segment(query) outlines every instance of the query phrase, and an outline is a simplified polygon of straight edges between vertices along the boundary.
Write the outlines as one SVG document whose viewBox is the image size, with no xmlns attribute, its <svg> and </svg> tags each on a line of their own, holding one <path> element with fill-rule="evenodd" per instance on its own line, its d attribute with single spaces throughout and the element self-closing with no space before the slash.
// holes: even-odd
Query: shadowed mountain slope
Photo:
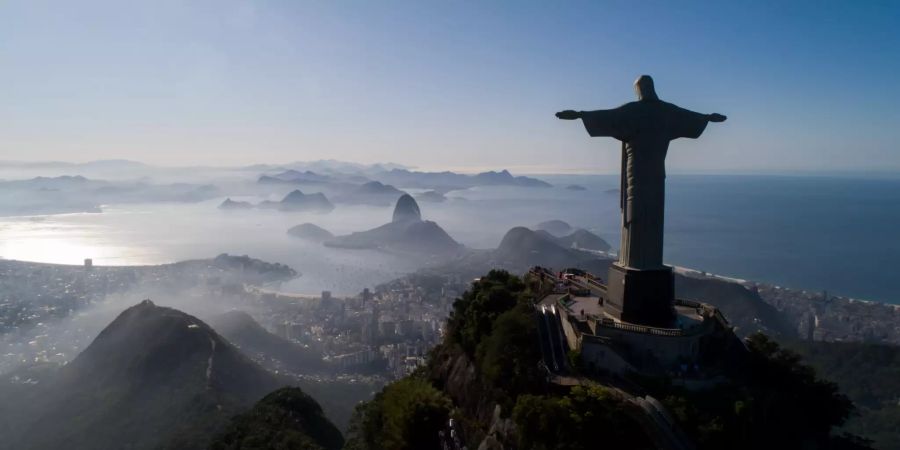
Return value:
<svg viewBox="0 0 900 450">
<path fill-rule="evenodd" d="M 392 222 L 421 221 L 421 212 L 417 203 L 410 194 L 404 194 L 398 199 L 393 213 Z"/>
<path fill-rule="evenodd" d="M 340 432 L 324 415 L 321 408 L 317 402 L 298 388 L 282 388 L 268 395 L 258 402 L 247 412 L 235 417 L 225 431 L 214 439 L 210 450 L 250 449 L 309 449 L 338 450 L 343 447 L 344 440 Z"/>
<path fill-rule="evenodd" d="M 758 331 L 781 338 L 796 336 L 796 332 L 784 316 L 777 311 L 774 307 L 764 302 L 758 294 L 737 283 L 713 278 L 699 278 L 675 274 L 675 287 L 676 297 L 697 300 L 714 305 L 721 310 L 730 323 L 736 327 L 735 332 L 742 337 Z"/>
<path fill-rule="evenodd" d="M 250 360 L 198 318 L 170 308 L 159 307 L 147 300 L 122 312 L 76 359 L 21 396 L 26 402 L 17 411 L 18 426 L 1 443 L 11 449 L 96 449 L 205 448 L 213 434 L 224 426 L 228 419 L 271 391 L 285 383 Z"/>
<path fill-rule="evenodd" d="M 305 211 L 328 212 L 334 209 L 334 205 L 321 193 L 305 194 L 299 190 L 294 190 L 288 194 L 277 204 L 277 208 L 284 211 Z"/>
<path fill-rule="evenodd" d="M 597 256 L 588 252 L 561 246 L 555 237 L 543 231 L 534 231 L 524 227 L 514 227 L 505 234 L 497 248 L 493 250 L 471 250 L 460 258 L 436 269 L 440 271 L 449 271 L 467 277 L 474 277 L 493 269 L 503 269 L 515 273 L 523 273 L 534 266 L 540 266 L 558 269 L 569 267 L 577 267 L 596 274 L 606 274 L 612 259 Z"/>
<path fill-rule="evenodd" d="M 210 320 L 213 327 L 230 342 L 236 346 L 246 355 L 268 368 L 273 370 L 286 369 L 296 373 L 309 373 L 322 370 L 324 366 L 321 352 L 317 352 L 285 339 L 269 332 L 244 311 L 230 311 L 215 317 Z"/>
</svg>

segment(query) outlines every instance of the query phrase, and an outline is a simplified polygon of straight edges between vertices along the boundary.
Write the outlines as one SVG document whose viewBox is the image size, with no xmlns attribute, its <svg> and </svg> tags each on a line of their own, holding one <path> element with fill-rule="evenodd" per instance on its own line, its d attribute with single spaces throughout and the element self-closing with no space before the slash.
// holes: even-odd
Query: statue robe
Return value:
<svg viewBox="0 0 900 450">
<path fill-rule="evenodd" d="M 593 137 L 612 137 L 623 142 L 621 183 L 622 235 L 618 266 L 640 270 L 651 270 L 662 269 L 665 189 L 665 159 L 670 141 L 679 138 L 699 138 L 709 121 L 706 115 L 690 111 L 659 100 L 642 100 L 629 103 L 615 109 L 583 112 L 582 119 L 588 134 Z"/>
</svg>

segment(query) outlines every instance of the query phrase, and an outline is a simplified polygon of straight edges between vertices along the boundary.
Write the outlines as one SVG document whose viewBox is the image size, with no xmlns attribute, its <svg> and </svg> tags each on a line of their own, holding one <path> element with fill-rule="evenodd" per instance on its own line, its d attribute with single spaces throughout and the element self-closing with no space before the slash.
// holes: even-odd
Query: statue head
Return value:
<svg viewBox="0 0 900 450">
<path fill-rule="evenodd" d="M 642 75 L 634 82 L 634 89 L 639 100 L 643 101 L 647 100 L 652 101 L 659 99 L 655 91 L 653 79 L 648 75 Z"/>
</svg>

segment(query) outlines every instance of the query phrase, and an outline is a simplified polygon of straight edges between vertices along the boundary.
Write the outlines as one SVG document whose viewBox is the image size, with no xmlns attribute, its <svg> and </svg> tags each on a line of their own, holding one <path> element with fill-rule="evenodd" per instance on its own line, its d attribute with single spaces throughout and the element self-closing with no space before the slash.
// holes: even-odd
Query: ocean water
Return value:
<svg viewBox="0 0 900 450">
<path fill-rule="evenodd" d="M 671 175 L 667 181 L 666 262 L 731 277 L 760 281 L 788 287 L 900 304 L 900 179 L 861 179 L 816 177 Z M 371 228 L 391 220 L 391 207 L 338 206 L 331 214 L 286 213 L 272 210 L 222 211 L 215 209 L 222 198 L 194 204 L 108 205 L 102 213 L 0 218 L 0 258 L 74 264 L 93 257 L 95 264 L 116 265 L 156 264 L 191 258 L 203 258 L 226 252 L 290 264 L 304 274 L 284 289 L 306 293 L 331 290 L 340 295 L 354 293 L 418 268 L 416 264 L 403 257 L 375 252 L 329 249 L 286 236 L 288 227 L 308 221 L 340 234 Z M 451 192 L 445 203 L 419 203 L 424 217 L 437 222 L 459 241 L 472 248 L 494 248 L 511 226 L 532 226 L 544 220 L 560 219 L 595 232 L 617 247 L 619 242 L 618 176 L 543 176 L 554 188 L 483 187 Z M 585 192 L 565 189 L 570 183 L 585 186 Z"/>
<path fill-rule="evenodd" d="M 795 288 L 821 291 L 863 299 L 900 304 L 900 179 L 876 179 L 770 176 L 696 176 L 674 175 L 667 179 L 667 196 L 665 252 L 667 262 L 719 274 Z M 603 187 L 618 183 L 618 178 L 589 177 L 582 180 L 585 186 Z M 597 230 L 607 239 L 618 239 L 618 222 L 610 230 L 604 218 Z M 559 178 L 557 182 L 578 180 Z"/>
</svg>

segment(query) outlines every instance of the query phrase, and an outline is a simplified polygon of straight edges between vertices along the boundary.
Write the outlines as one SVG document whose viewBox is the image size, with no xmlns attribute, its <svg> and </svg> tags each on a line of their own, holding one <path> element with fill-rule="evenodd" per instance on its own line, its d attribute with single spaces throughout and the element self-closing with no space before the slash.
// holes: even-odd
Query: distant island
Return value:
<svg viewBox="0 0 900 450">
<path fill-rule="evenodd" d="M 109 181 L 88 178 L 80 175 L 63 175 L 54 177 L 41 176 L 18 180 L 0 180 L 0 216 L 19 216 L 84 212 L 89 213 L 102 213 L 101 205 L 114 204 L 134 204 L 160 202 L 178 202 L 187 203 L 204 201 L 221 195 L 219 188 L 210 184 L 172 183 L 168 184 L 154 184 L 144 180 L 132 181 Z"/>
<path fill-rule="evenodd" d="M 258 205 L 262 208 L 271 208 L 273 207 L 282 211 L 300 211 L 329 212 L 334 209 L 334 205 L 321 193 L 305 194 L 297 188 L 289 193 L 279 202 L 263 202 Z"/>
<path fill-rule="evenodd" d="M 417 195 L 416 198 L 419 201 L 433 203 L 441 203 L 446 201 L 447 199 L 445 195 L 435 190 L 431 190 Z"/>
<path fill-rule="evenodd" d="M 388 171 L 372 173 L 371 177 L 383 182 L 405 187 L 409 187 L 433 189 L 459 189 L 478 186 L 509 186 L 532 187 L 550 187 L 550 184 L 539 179 L 523 176 L 514 176 L 507 170 L 482 172 L 474 175 L 466 175 L 447 171 L 441 172 L 421 172 L 402 169 L 395 169 Z"/>
<path fill-rule="evenodd" d="M 575 231 L 575 228 L 563 220 L 555 219 L 554 220 L 550 220 L 539 223 L 533 227 L 536 230 L 542 230 L 556 236 L 561 236 L 569 234 Z"/>
<path fill-rule="evenodd" d="M 369 230 L 336 237 L 325 241 L 326 246 L 338 248 L 365 249 L 378 249 L 423 255 L 454 255 L 460 253 L 463 249 L 462 245 L 458 243 L 451 237 L 435 222 L 422 220 L 419 207 L 412 195 L 404 194 L 397 201 L 393 214 L 391 222 L 376 228 Z"/>
<path fill-rule="evenodd" d="M 332 210 L 335 204 L 363 205 L 389 207 L 408 189 L 422 193 L 414 194 L 418 201 L 429 203 L 445 202 L 449 191 L 488 186 L 503 186 L 527 188 L 546 188 L 552 185 L 538 178 L 514 175 L 508 170 L 488 171 L 470 175 L 447 171 L 441 172 L 416 171 L 394 164 L 363 165 L 336 161 L 324 161 L 278 165 L 261 164 L 230 169 L 189 167 L 165 168 L 129 161 L 110 160 L 87 163 L 0 163 L 0 167 L 28 170 L 74 171 L 64 175 L 0 181 L 0 216 L 16 216 L 81 212 L 101 212 L 101 205 L 165 202 L 199 202 L 230 195 L 218 205 L 221 210 L 245 210 L 260 208 L 294 211 L 326 212 Z M 254 172 L 254 178 L 236 183 L 223 177 L 215 178 L 225 187 L 199 182 L 198 172 L 226 174 Z M 280 201 L 267 200 L 249 205 L 247 200 L 235 200 L 234 196 L 267 198 L 286 195 L 286 188 L 293 189 Z M 156 183 L 149 180 L 172 179 L 173 174 L 191 182 Z M 89 177 L 80 173 L 110 176 L 110 180 Z M 127 182 L 121 179 L 123 173 L 130 173 L 135 178 Z M 241 190 L 233 189 L 238 184 Z"/>
<path fill-rule="evenodd" d="M 305 194 L 297 188 L 289 193 L 280 201 L 263 201 L 254 206 L 251 202 L 241 201 L 234 201 L 227 197 L 217 208 L 224 210 L 246 210 L 255 208 L 266 209 L 274 209 L 282 211 L 297 212 L 311 212 L 326 213 L 334 210 L 334 205 L 321 193 Z"/>
<path fill-rule="evenodd" d="M 361 185 L 345 188 L 335 196 L 335 201 L 339 203 L 372 205 L 375 206 L 388 206 L 394 202 L 400 196 L 404 194 L 404 192 L 389 184 L 385 184 L 378 181 L 370 181 Z"/>
<path fill-rule="evenodd" d="M 512 186 L 530 188 L 546 188 L 552 185 L 539 179 L 525 176 L 514 176 L 507 170 L 491 171 L 470 175 L 448 172 L 422 172 L 396 167 L 389 168 L 379 165 L 367 167 L 357 165 L 337 164 L 298 164 L 289 167 L 281 166 L 278 171 L 271 171 L 258 176 L 257 185 L 261 187 L 275 187 L 290 185 L 314 187 L 329 196 L 335 203 L 358 204 L 385 206 L 391 204 L 403 193 L 402 188 L 427 189 L 426 193 L 418 194 L 419 200 L 427 202 L 441 202 L 446 199 L 442 196 L 449 191 L 481 186 Z"/>
<path fill-rule="evenodd" d="M 272 175 L 263 175 L 258 178 L 258 183 L 263 184 L 307 184 L 324 183 L 334 181 L 334 177 L 323 175 L 307 170 L 302 172 L 295 170 L 288 170 Z"/>
<path fill-rule="evenodd" d="M 320 243 L 333 238 L 334 236 L 331 232 L 312 223 L 304 223 L 293 227 L 288 230 L 287 233 L 292 236 L 306 240 Z"/>
<path fill-rule="evenodd" d="M 252 203 L 244 201 L 235 201 L 230 198 L 226 198 L 218 207 L 219 209 L 230 210 L 238 210 L 251 209 L 255 207 Z"/>
</svg>

